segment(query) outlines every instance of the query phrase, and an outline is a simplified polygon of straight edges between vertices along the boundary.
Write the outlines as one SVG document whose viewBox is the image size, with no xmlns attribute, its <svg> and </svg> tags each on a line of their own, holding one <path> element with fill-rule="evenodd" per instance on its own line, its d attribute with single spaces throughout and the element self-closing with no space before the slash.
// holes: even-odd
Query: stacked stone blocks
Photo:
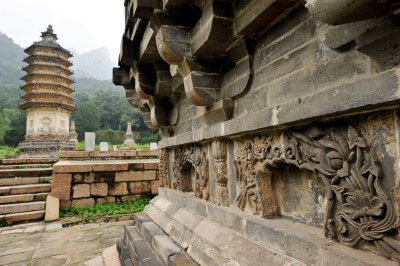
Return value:
<svg viewBox="0 0 400 266">
<path fill-rule="evenodd" d="M 52 191 L 51 195 L 60 199 L 60 207 L 69 207 L 73 204 L 79 206 L 90 206 L 97 204 L 111 203 L 120 201 L 122 202 L 151 196 L 157 194 L 157 190 L 159 185 L 159 167 L 157 158 L 152 160 L 142 161 L 110 162 L 71 162 L 69 161 L 59 162 L 54 166 L 52 187 Z"/>
</svg>

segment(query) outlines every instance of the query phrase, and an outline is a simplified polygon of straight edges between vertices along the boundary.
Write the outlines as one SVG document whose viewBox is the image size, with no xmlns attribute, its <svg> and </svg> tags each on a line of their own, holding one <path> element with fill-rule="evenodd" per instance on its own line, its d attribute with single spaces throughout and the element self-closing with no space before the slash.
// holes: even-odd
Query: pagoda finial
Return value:
<svg viewBox="0 0 400 266">
<path fill-rule="evenodd" d="M 51 24 L 49 24 L 46 31 L 42 33 L 41 37 L 47 39 L 52 39 L 56 40 L 58 39 L 56 34 L 54 34 L 54 32 L 53 28 Z"/>
</svg>

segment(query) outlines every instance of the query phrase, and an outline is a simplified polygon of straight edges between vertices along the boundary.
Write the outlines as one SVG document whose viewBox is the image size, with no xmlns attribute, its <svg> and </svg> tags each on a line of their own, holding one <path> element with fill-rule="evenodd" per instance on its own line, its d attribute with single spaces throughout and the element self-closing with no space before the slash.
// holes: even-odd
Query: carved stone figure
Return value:
<svg viewBox="0 0 400 266">
<path fill-rule="evenodd" d="M 248 142 L 244 145 L 244 149 L 237 151 L 237 156 L 235 162 L 234 162 L 239 190 L 236 200 L 238 207 L 243 210 L 247 208 L 251 210 L 254 213 L 259 213 L 261 207 L 257 191 L 256 182 L 256 172 L 254 166 L 256 161 L 254 157 L 254 150 L 253 143 Z"/>
</svg>

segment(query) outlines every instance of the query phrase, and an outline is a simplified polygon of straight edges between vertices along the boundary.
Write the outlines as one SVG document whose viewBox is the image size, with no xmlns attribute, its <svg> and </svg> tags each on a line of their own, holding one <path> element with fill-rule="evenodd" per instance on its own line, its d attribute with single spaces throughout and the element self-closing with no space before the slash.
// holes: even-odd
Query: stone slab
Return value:
<svg viewBox="0 0 400 266">
<path fill-rule="evenodd" d="M 58 220 L 59 218 L 59 199 L 50 195 L 48 195 L 46 199 L 45 221 L 51 221 Z"/>
<path fill-rule="evenodd" d="M 129 171 L 117 172 L 115 177 L 115 181 L 117 182 L 136 181 L 151 180 L 155 180 L 156 178 L 156 174 L 157 174 L 155 170 L 149 170 L 137 171 L 131 170 L 133 171 Z"/>
<path fill-rule="evenodd" d="M 61 200 L 70 200 L 72 174 L 54 174 L 52 179 L 51 188 L 51 195 Z"/>
<path fill-rule="evenodd" d="M 108 142 L 101 142 L 100 145 L 100 151 L 104 152 L 108 151 Z"/>
<path fill-rule="evenodd" d="M 119 266 L 121 265 L 119 259 L 118 251 L 117 250 L 116 245 L 112 245 L 114 246 L 109 247 L 103 251 L 102 256 L 102 265 L 105 266 Z"/>
<path fill-rule="evenodd" d="M 85 132 L 85 151 L 94 151 L 95 149 L 95 133 L 93 132 Z"/>
</svg>

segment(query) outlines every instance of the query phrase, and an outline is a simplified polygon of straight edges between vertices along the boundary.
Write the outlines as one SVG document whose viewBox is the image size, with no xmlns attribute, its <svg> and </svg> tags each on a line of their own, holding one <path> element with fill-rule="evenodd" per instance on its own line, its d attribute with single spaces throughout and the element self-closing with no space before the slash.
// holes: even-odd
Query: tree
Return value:
<svg viewBox="0 0 400 266">
<path fill-rule="evenodd" d="M 76 130 L 78 134 L 78 138 L 83 141 L 85 132 L 94 132 L 99 130 L 100 118 L 98 110 L 95 104 L 91 101 L 81 101 L 77 106 L 77 111 L 75 111 L 71 117 L 71 120 L 75 121 Z"/>
<path fill-rule="evenodd" d="M 5 108 L 4 110 L 3 108 L 3 112 L 7 125 L 8 123 L 8 129 L 5 133 L 4 138 L 4 144 L 9 146 L 13 146 L 13 147 L 17 146 L 19 142 L 23 140 L 26 132 L 26 114 L 22 110 L 16 109 L 9 109 Z"/>
<path fill-rule="evenodd" d="M 9 128 L 8 124 L 5 118 L 1 112 L 0 115 L 0 144 L 4 144 L 4 137 L 6 132 Z"/>
</svg>

